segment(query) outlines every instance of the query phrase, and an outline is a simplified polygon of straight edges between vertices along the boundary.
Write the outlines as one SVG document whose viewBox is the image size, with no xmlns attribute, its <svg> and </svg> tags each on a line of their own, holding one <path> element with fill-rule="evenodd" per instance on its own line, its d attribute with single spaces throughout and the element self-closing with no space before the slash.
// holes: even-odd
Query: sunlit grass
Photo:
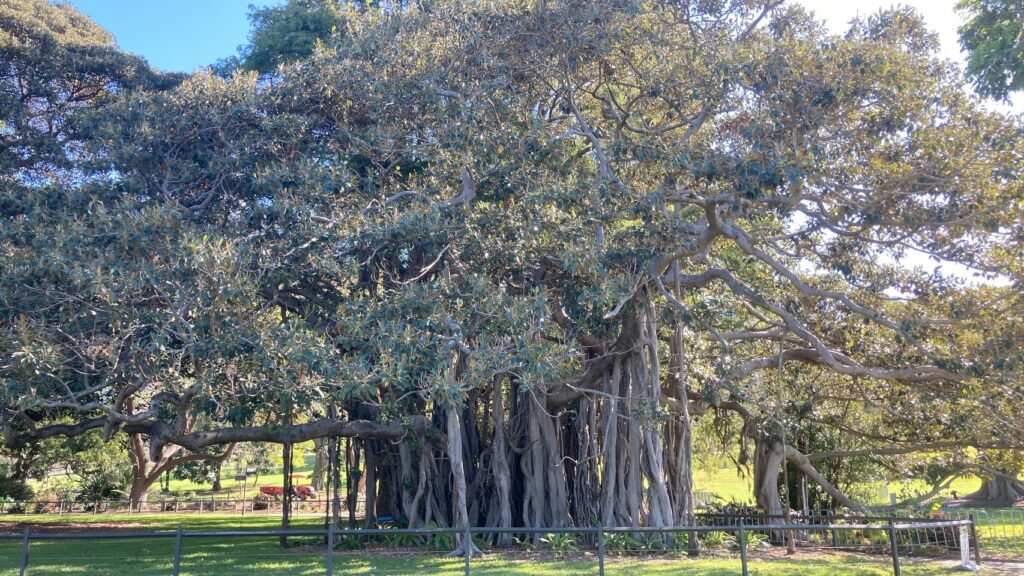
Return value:
<svg viewBox="0 0 1024 576">
<path fill-rule="evenodd" d="M 174 540 L 162 540 L 37 542 L 31 548 L 30 573 L 36 575 L 124 575 L 155 576 L 170 573 Z M 322 547 L 279 548 L 275 539 L 185 539 L 180 573 L 193 576 L 234 575 L 320 575 L 326 572 L 326 560 Z M 752 559 L 749 574 L 765 576 L 799 575 L 816 576 L 880 576 L 892 573 L 887 556 L 830 555 L 805 556 L 796 560 L 776 557 Z M 336 574 L 396 575 L 407 574 L 455 575 L 463 573 L 463 559 L 445 557 L 442 553 L 409 555 L 384 552 L 337 553 L 334 562 Z M 597 562 L 593 554 L 571 558 L 551 556 L 523 558 L 517 554 L 492 553 L 472 561 L 472 574 L 491 576 L 574 576 L 597 573 Z M 685 559 L 676 557 L 656 557 L 645 559 L 610 557 L 606 563 L 606 574 L 618 576 L 649 575 L 661 576 L 734 575 L 741 571 L 738 558 Z M 0 544 L 0 575 L 17 574 L 18 545 L 14 543 Z M 927 576 L 949 573 L 949 567 L 937 561 L 905 564 L 903 574 Z"/>
</svg>

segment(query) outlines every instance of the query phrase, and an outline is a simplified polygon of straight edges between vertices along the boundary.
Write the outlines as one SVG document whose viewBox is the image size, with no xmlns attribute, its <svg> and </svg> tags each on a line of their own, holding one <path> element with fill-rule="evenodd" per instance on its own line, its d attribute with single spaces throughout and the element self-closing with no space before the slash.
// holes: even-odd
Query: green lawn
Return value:
<svg viewBox="0 0 1024 576">
<path fill-rule="evenodd" d="M 715 493 L 723 502 L 734 502 L 744 504 L 753 504 L 753 489 L 750 477 L 740 477 L 735 467 L 710 470 L 697 469 L 694 473 L 694 491 Z M 905 495 L 928 492 L 931 488 L 924 482 L 920 481 L 890 482 L 887 489 L 901 499 Z M 969 494 L 981 488 L 981 480 L 975 477 L 957 478 L 942 494 L 947 496 L 951 491 L 955 491 L 961 496 Z M 874 496 L 865 504 L 874 505 L 889 505 L 885 483 L 880 481 L 866 482 L 867 490 Z"/>
<path fill-rule="evenodd" d="M 708 492 L 716 494 L 721 501 L 748 504 L 753 504 L 753 493 L 752 482 L 749 477 L 740 477 L 735 468 L 719 468 L 711 471 L 700 469 L 694 470 L 694 490 L 698 492 Z"/>
<path fill-rule="evenodd" d="M 29 573 L 34 575 L 147 576 L 165 575 L 170 572 L 173 540 L 39 542 L 33 545 Z M 193 576 L 236 575 L 321 575 L 327 570 L 322 549 L 280 549 L 274 539 L 210 539 L 199 542 L 185 539 L 181 568 L 182 573 Z M 880 576 L 892 573 L 886 556 L 823 555 L 792 560 L 776 558 L 751 560 L 750 574 L 766 576 L 796 575 L 813 576 Z M 462 560 L 435 554 L 406 555 L 385 552 L 339 553 L 335 559 L 335 574 L 397 575 L 402 574 L 462 574 Z M 491 576 L 572 576 L 597 573 L 597 564 L 592 555 L 567 559 L 516 556 L 496 553 L 472 561 L 472 573 Z M 660 575 L 665 576 L 734 575 L 740 573 L 740 561 L 735 558 L 694 560 L 658 557 L 646 560 L 612 558 L 606 562 L 606 575 Z M 939 562 L 905 564 L 904 574 L 926 576 L 949 574 L 949 566 Z M 17 574 L 17 546 L 13 544 L 0 545 L 0 575 Z"/>
</svg>

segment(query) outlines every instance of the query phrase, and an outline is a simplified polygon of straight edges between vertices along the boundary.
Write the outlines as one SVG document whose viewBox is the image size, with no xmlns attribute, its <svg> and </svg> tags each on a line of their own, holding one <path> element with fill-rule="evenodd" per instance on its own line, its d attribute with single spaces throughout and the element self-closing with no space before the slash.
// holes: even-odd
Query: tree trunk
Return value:
<svg viewBox="0 0 1024 576">
<path fill-rule="evenodd" d="M 458 409 L 448 408 L 446 413 L 447 419 L 447 434 L 449 457 L 453 479 L 453 497 L 452 507 L 453 527 L 462 528 L 468 526 L 469 521 L 466 497 L 467 492 L 462 445 L 462 428 Z M 467 546 L 470 554 L 479 554 L 480 552 L 471 539 L 467 541 L 462 534 L 457 534 L 455 539 L 456 547 L 450 554 L 454 556 L 464 554 Z"/>
<path fill-rule="evenodd" d="M 146 505 L 148 498 L 148 493 L 153 484 L 159 479 L 159 475 L 133 475 L 132 482 L 129 492 L 129 504 L 134 510 L 139 510 Z"/>
<path fill-rule="evenodd" d="M 329 462 L 328 447 L 333 438 L 319 438 L 313 440 L 315 456 L 314 467 L 311 478 L 311 487 L 319 493 L 325 490 L 325 480 L 329 466 Z"/>
<path fill-rule="evenodd" d="M 290 520 L 292 497 L 292 443 L 284 443 L 282 447 L 283 471 L 282 515 L 281 526 L 282 530 L 288 530 L 290 525 Z M 287 547 L 287 536 L 281 535 L 279 540 L 282 547 Z"/>
<path fill-rule="evenodd" d="M 494 432 L 492 446 L 491 463 L 498 503 L 498 513 L 497 528 L 511 528 L 512 522 L 510 499 L 511 475 L 508 461 L 507 444 L 505 429 L 503 376 L 494 378 L 492 394 L 492 415 L 494 427 Z M 496 542 L 498 546 L 508 546 L 511 542 L 511 534 L 503 533 L 497 535 Z"/>
<path fill-rule="evenodd" d="M 156 462 L 152 461 L 150 451 L 146 441 L 141 434 L 132 434 L 129 443 L 129 453 L 132 464 L 132 483 L 129 490 L 129 504 L 136 509 L 145 505 L 148 498 L 148 493 L 152 486 L 160 479 L 161 475 L 168 473 L 174 468 L 187 462 L 200 461 L 212 461 L 218 464 L 218 473 L 221 464 L 231 456 L 235 447 L 233 443 L 228 445 L 224 452 L 217 454 L 190 454 L 183 456 L 175 456 L 181 451 L 181 447 L 171 446 L 165 448 Z"/>
<path fill-rule="evenodd" d="M 377 458 L 376 443 L 371 441 L 366 444 L 365 455 L 365 472 L 363 476 L 365 483 L 365 499 L 364 522 L 364 528 L 369 529 L 376 527 L 376 507 L 377 485 Z"/>
<path fill-rule="evenodd" d="M 766 519 L 765 524 L 776 525 L 782 524 L 783 507 L 779 492 L 779 470 L 784 458 L 784 452 L 781 443 L 762 434 L 755 439 L 754 460 L 754 486 L 756 503 L 759 512 L 770 517 Z M 771 531 L 770 538 L 773 544 L 781 544 L 784 540 L 784 534 L 780 531 Z"/>
<path fill-rule="evenodd" d="M 677 523 L 690 526 L 696 523 L 692 470 L 692 426 L 689 410 L 689 397 L 685 369 L 685 360 L 683 354 L 683 338 L 682 327 L 677 322 L 673 331 L 670 349 L 670 360 L 673 369 L 674 386 L 669 389 L 681 408 L 681 413 L 667 424 L 666 449 L 670 457 L 668 469 L 673 495 L 673 510 Z M 699 552 L 698 542 L 696 533 L 689 533 L 687 551 L 689 556 L 697 556 Z"/>
<path fill-rule="evenodd" d="M 348 523 L 350 529 L 356 529 L 356 513 L 361 472 L 360 469 L 360 458 L 359 454 L 360 444 L 359 440 L 351 440 L 346 437 L 347 494 L 346 492 L 348 512 Z"/>
<path fill-rule="evenodd" d="M 222 467 L 223 461 L 219 461 L 215 463 L 215 474 L 214 481 L 212 487 L 212 491 L 217 492 L 222 491 Z"/>
<path fill-rule="evenodd" d="M 966 500 L 984 501 L 988 503 L 998 503 L 1002 505 L 1011 505 L 1024 498 L 1024 483 L 1015 474 L 993 469 L 988 478 L 984 479 L 982 486 L 979 490 L 965 497 Z"/>
</svg>

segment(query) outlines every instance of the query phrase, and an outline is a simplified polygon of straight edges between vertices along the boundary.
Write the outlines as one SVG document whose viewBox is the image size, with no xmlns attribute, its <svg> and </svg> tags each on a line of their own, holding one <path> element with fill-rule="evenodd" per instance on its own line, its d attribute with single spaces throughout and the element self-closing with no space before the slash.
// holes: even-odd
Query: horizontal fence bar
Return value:
<svg viewBox="0 0 1024 576">
<path fill-rule="evenodd" d="M 735 532 L 740 527 L 735 525 L 692 525 L 667 527 L 596 527 L 558 528 L 520 527 L 515 528 L 473 527 L 467 530 L 472 534 L 574 534 L 587 535 L 623 533 L 629 534 L 642 533 L 651 534 L 705 532 Z M 877 524 L 792 524 L 744 525 L 744 530 L 753 532 L 774 531 L 826 531 L 887 530 L 891 527 L 898 531 L 945 527 L 970 526 L 971 520 L 954 520 L 925 523 Z M 133 539 L 177 537 L 178 531 L 163 530 L 159 531 L 115 532 L 32 532 L 32 540 L 105 539 Z M 181 537 L 269 537 L 292 536 L 327 536 L 328 529 L 297 529 L 293 530 L 268 529 L 264 530 L 226 530 L 220 531 L 198 530 L 180 530 Z M 424 529 L 407 528 L 381 529 L 335 529 L 333 534 L 343 536 L 386 536 L 403 535 L 426 536 L 466 533 L 466 528 L 445 527 Z M 20 533 L 0 533 L 0 539 L 21 539 L 24 535 Z"/>
</svg>

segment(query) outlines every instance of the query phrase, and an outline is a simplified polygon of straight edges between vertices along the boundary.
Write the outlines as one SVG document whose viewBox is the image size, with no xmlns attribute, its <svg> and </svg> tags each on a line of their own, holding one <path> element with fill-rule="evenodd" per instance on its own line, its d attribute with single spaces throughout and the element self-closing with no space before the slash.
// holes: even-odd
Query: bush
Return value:
<svg viewBox="0 0 1024 576">
<path fill-rule="evenodd" d="M 8 498 L 15 501 L 29 501 L 34 499 L 34 492 L 30 486 L 25 482 L 15 480 L 6 476 L 0 475 L 0 498 Z"/>
<path fill-rule="evenodd" d="M 622 552 L 634 550 L 639 550 L 642 544 L 637 540 L 631 537 L 628 533 L 620 532 L 606 534 L 605 541 L 605 546 L 606 550 L 614 552 Z"/>
<path fill-rule="evenodd" d="M 701 533 L 698 537 L 700 547 L 705 550 L 712 550 L 724 548 L 726 544 L 726 533 L 719 531 Z"/>
<path fill-rule="evenodd" d="M 271 497 L 267 495 L 262 493 L 258 493 L 252 497 L 252 510 L 265 510 L 270 506 Z"/>
<path fill-rule="evenodd" d="M 544 544 L 551 550 L 557 554 L 562 554 L 576 552 L 577 548 L 576 538 L 573 534 L 563 533 L 549 533 L 544 535 L 540 538 L 540 542 Z"/>
</svg>

